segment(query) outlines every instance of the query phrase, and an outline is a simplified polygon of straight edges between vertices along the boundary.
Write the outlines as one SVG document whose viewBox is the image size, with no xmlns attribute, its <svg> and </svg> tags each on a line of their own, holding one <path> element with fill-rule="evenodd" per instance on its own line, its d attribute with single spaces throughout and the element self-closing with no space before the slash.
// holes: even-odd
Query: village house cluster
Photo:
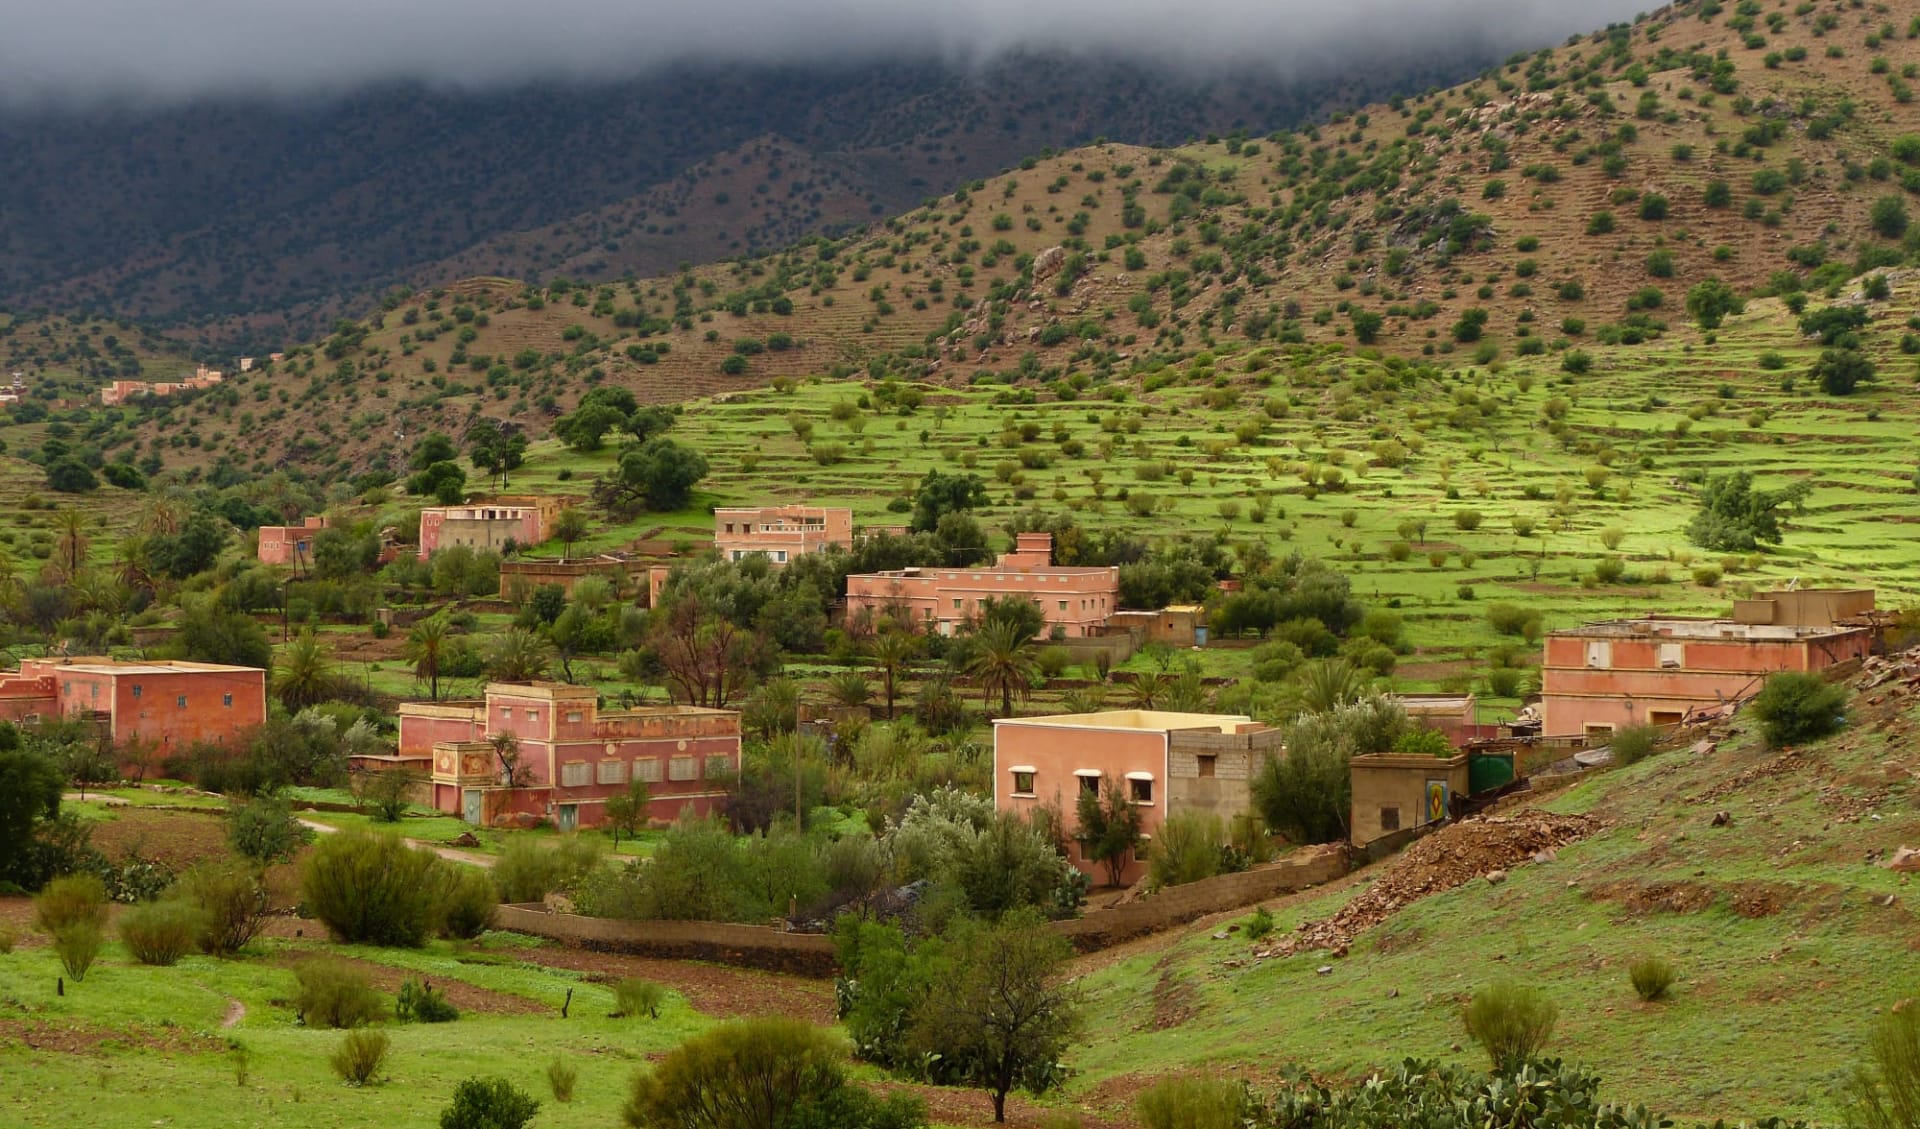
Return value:
<svg viewBox="0 0 1920 1129">
<path fill-rule="evenodd" d="M 121 404 L 132 398 L 140 396 L 165 397 L 186 392 L 199 391 L 218 386 L 224 379 L 224 373 L 200 365 L 192 376 L 180 381 L 165 382 L 130 380 L 115 380 L 101 389 L 100 398 L 103 405 L 111 406 Z"/>
</svg>

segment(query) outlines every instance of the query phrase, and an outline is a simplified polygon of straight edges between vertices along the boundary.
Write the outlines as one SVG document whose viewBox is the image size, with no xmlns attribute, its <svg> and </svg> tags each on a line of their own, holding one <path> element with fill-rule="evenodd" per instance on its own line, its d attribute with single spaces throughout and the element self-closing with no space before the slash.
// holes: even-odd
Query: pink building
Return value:
<svg viewBox="0 0 1920 1129">
<path fill-rule="evenodd" d="M 314 535 L 320 530 L 328 527 L 329 519 L 324 516 L 309 516 L 299 526 L 261 526 L 258 530 L 257 556 L 262 563 L 281 566 L 305 566 L 311 564 Z"/>
<path fill-rule="evenodd" d="M 1597 623 L 1549 634 L 1544 645 L 1542 709 L 1544 733 L 1550 736 L 1583 736 L 1602 743 L 1617 729 L 1637 725 L 1669 725 L 1683 723 L 1689 715 L 1753 696 L 1771 673 L 1786 671 L 1816 672 L 1869 655 L 1876 633 L 1871 624 L 1857 621 L 1873 610 L 1872 592 L 1781 592 L 1737 603 L 1731 619 L 1655 617 Z"/>
<path fill-rule="evenodd" d="M 1241 715 L 1194 714 L 1140 710 L 1115 710 L 1096 713 L 994 720 L 994 785 L 995 811 L 1029 814 L 1042 804 L 1059 808 L 1070 839 L 1078 825 L 1076 811 L 1081 793 L 1120 786 L 1141 812 L 1144 847 L 1126 867 L 1124 882 L 1143 874 L 1151 840 L 1168 815 L 1182 811 L 1209 812 L 1228 819 L 1249 807 L 1251 778 L 1266 757 L 1280 755 L 1280 733 Z M 1099 876 L 1106 873 L 1097 860 L 1086 859 L 1076 843 L 1068 851 L 1078 867 Z"/>
<path fill-rule="evenodd" d="M 57 717 L 79 717 L 100 721 L 110 739 L 117 744 L 137 740 L 158 748 L 161 755 L 198 743 L 224 744 L 266 720 L 266 672 L 259 668 L 175 661 L 123 661 L 102 657 L 80 657 L 64 659 L 24 659 L 17 675 L 0 677 L 0 720 L 23 721 Z"/>
<path fill-rule="evenodd" d="M 790 558 L 831 547 L 852 548 L 853 528 L 851 509 L 794 504 L 780 506 L 715 508 L 715 546 L 724 560 L 737 561 L 752 555 L 763 555 L 775 566 L 784 565 Z"/>
<path fill-rule="evenodd" d="M 424 560 L 437 550 L 458 545 L 480 550 L 499 552 L 508 546 L 525 547 L 540 544 L 550 537 L 555 519 L 572 499 L 553 496 L 500 496 L 491 499 L 458 505 L 427 507 L 421 513 L 418 556 Z"/>
<path fill-rule="evenodd" d="M 1118 569 L 1114 567 L 1052 567 L 1052 541 L 1050 533 L 1017 534 L 1015 551 L 1002 555 L 996 566 L 969 568 L 920 567 L 847 577 L 847 611 L 850 616 L 865 608 L 877 615 L 889 612 L 947 636 L 979 614 L 986 599 L 1016 596 L 1031 599 L 1043 613 L 1050 633 L 1055 629 L 1068 638 L 1097 634 L 1118 607 Z"/>
<path fill-rule="evenodd" d="M 123 403 L 130 398 L 143 395 L 161 397 L 214 387 L 223 381 L 223 374 L 200 365 L 193 376 L 179 382 L 157 382 L 122 380 L 112 382 L 100 391 L 102 405 L 112 406 Z"/>
<path fill-rule="evenodd" d="M 398 757 L 430 761 L 432 805 L 480 825 L 523 814 L 550 819 L 564 831 L 602 822 L 606 798 L 626 792 L 633 779 L 648 783 L 652 819 L 671 820 L 688 808 L 702 815 L 717 809 L 740 766 L 740 715 L 734 711 L 668 706 L 602 711 L 593 688 L 549 683 L 491 683 L 482 702 L 404 703 L 399 708 Z M 517 779 L 509 785 L 496 739 L 511 734 Z"/>
</svg>

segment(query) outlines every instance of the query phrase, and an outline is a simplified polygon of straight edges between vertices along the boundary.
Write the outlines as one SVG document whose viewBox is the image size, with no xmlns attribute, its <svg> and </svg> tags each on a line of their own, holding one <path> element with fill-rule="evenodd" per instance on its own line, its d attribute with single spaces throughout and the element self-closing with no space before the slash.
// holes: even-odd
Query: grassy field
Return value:
<svg viewBox="0 0 1920 1129">
<path fill-rule="evenodd" d="M 1837 1112 L 1834 1089 L 1860 1055 L 1872 1015 L 1920 991 L 1920 973 L 1907 957 L 1920 938 L 1909 880 L 1869 861 L 1920 836 L 1909 750 L 1920 712 L 1904 701 L 1897 709 L 1856 706 L 1855 729 L 1787 758 L 1766 751 L 1745 731 L 1703 756 L 1674 751 L 1581 781 L 1544 806 L 1600 817 L 1606 830 L 1561 849 L 1551 862 L 1522 864 L 1499 886 L 1480 881 L 1416 903 L 1362 937 L 1345 959 L 1318 952 L 1252 961 L 1244 939 L 1213 940 L 1211 922 L 1088 974 L 1095 1040 L 1075 1058 L 1082 1093 L 1110 1093 L 1122 1080 L 1199 1068 L 1264 1078 L 1289 1061 L 1325 1072 L 1352 1073 L 1413 1055 L 1471 1064 L 1484 1059 L 1462 1033 L 1458 1010 L 1475 988 L 1502 977 L 1542 986 L 1560 1010 L 1551 1053 L 1592 1066 L 1605 1078 L 1607 1098 L 1642 1103 L 1686 1121 L 1778 1115 L 1831 1121 Z M 1668 1002 L 1641 1004 L 1627 982 L 1626 964 L 1646 954 L 1677 964 L 1682 979 Z M 1291 901 L 1274 915 L 1277 936 L 1331 914 L 1358 886 Z M 1730 813 L 1730 827 L 1709 827 L 1715 809 Z"/>
</svg>

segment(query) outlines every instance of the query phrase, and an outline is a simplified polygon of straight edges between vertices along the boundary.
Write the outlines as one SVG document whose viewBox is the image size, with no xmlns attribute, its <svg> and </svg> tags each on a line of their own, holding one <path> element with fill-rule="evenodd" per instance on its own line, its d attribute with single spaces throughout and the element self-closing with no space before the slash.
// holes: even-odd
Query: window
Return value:
<svg viewBox="0 0 1920 1129">
<path fill-rule="evenodd" d="M 526 714 L 527 720 L 537 722 L 539 718 L 539 711 L 534 709 L 529 709 Z"/>
<path fill-rule="evenodd" d="M 565 720 L 569 723 L 579 723 L 583 721 L 584 716 L 582 711 L 567 711 Z"/>
<path fill-rule="evenodd" d="M 1611 665 L 1611 643 L 1604 641 L 1591 641 L 1587 643 L 1586 654 L 1586 667 L 1596 669 L 1609 669 Z"/>
<path fill-rule="evenodd" d="M 1585 737 L 1590 744 L 1597 743 L 1603 744 L 1611 741 L 1614 733 L 1614 726 L 1610 724 L 1587 724 L 1585 728 Z"/>
<path fill-rule="evenodd" d="M 1142 778 L 1138 776 L 1130 776 L 1128 780 L 1129 798 L 1132 803 L 1139 804 L 1151 804 L 1153 800 L 1153 782 L 1151 778 Z"/>
<path fill-rule="evenodd" d="M 223 706 L 230 709 L 233 705 L 233 696 L 231 693 L 223 694 Z"/>
<path fill-rule="evenodd" d="M 962 598 L 954 598 L 952 602 L 954 610 L 958 611 L 963 609 L 964 601 Z"/>
<path fill-rule="evenodd" d="M 1379 822 L 1382 831 L 1396 831 L 1400 829 L 1400 815 L 1398 806 L 1383 805 L 1379 810 Z"/>
<path fill-rule="evenodd" d="M 183 694 L 177 697 L 177 708 L 184 709 L 187 707 L 187 696 Z"/>
<path fill-rule="evenodd" d="M 592 779 L 592 767 L 587 761 L 571 761 L 563 764 L 561 770 L 561 784 L 566 787 L 583 787 L 589 785 Z"/>
<path fill-rule="evenodd" d="M 1013 795 L 1031 796 L 1035 794 L 1035 782 L 1036 772 L 1030 771 L 1013 770 Z"/>
<path fill-rule="evenodd" d="M 728 775 L 732 769 L 732 758 L 725 754 L 710 754 L 705 758 L 704 775 L 709 780 Z"/>
<path fill-rule="evenodd" d="M 669 760 L 668 775 L 669 781 L 691 781 L 697 778 L 698 765 L 695 757 L 689 756 L 674 756 Z"/>
<path fill-rule="evenodd" d="M 502 707 L 501 712 L 502 718 L 505 720 L 511 720 L 513 716 L 513 712 L 512 707 Z"/>
<path fill-rule="evenodd" d="M 131 688 L 131 694 L 133 698 L 138 699 L 142 697 L 142 688 L 141 684 L 133 684 Z"/>
<path fill-rule="evenodd" d="M 1196 756 L 1197 768 L 1197 776 L 1201 778 L 1215 778 L 1217 768 L 1217 756 L 1213 754 L 1201 754 Z"/>
<path fill-rule="evenodd" d="M 1080 791 L 1084 794 L 1098 796 L 1100 788 L 1100 778 L 1098 774 L 1085 774 L 1084 772 L 1078 775 L 1080 786 Z"/>
<path fill-rule="evenodd" d="M 1068 601 L 1064 600 L 1057 601 L 1057 610 L 1064 612 L 1068 610 Z"/>
<path fill-rule="evenodd" d="M 660 782 L 661 778 L 661 764 L 658 758 L 648 757 L 637 759 L 632 762 L 632 779 L 650 783 Z"/>
<path fill-rule="evenodd" d="M 1681 668 L 1684 664 L 1684 645 L 1679 643 L 1663 643 L 1658 645 L 1658 665 L 1663 668 Z"/>
<path fill-rule="evenodd" d="M 624 762 L 616 760 L 600 761 L 597 766 L 596 783 L 603 785 L 616 785 L 624 783 L 626 779 L 626 766 Z"/>
<path fill-rule="evenodd" d="M 1673 710 L 1653 710 L 1648 713 L 1648 724 L 1656 726 L 1668 726 L 1680 724 L 1684 716 L 1683 711 Z"/>
</svg>

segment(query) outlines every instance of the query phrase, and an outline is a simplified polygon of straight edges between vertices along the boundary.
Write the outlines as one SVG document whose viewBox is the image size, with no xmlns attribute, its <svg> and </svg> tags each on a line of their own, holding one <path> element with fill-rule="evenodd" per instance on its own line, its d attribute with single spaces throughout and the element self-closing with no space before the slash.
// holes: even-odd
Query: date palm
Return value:
<svg viewBox="0 0 1920 1129">
<path fill-rule="evenodd" d="M 906 631 L 887 628 L 876 634 L 869 645 L 870 656 L 881 677 L 882 691 L 888 719 L 894 719 L 898 676 L 908 669 L 920 650 L 921 638 Z"/>
<path fill-rule="evenodd" d="M 1031 650 L 1031 636 L 1018 625 L 1005 620 L 993 620 L 984 624 L 972 639 L 973 651 L 966 664 L 965 672 L 977 680 L 982 690 L 984 703 L 990 703 L 992 695 L 999 694 L 1002 704 L 1002 716 L 1011 716 L 1014 695 L 1027 698 L 1037 669 Z"/>
<path fill-rule="evenodd" d="M 450 639 L 450 625 L 444 617 L 436 615 L 419 621 L 411 628 L 403 649 L 403 657 L 412 664 L 415 677 L 429 682 L 431 700 L 438 700 L 438 682 Z"/>
</svg>

